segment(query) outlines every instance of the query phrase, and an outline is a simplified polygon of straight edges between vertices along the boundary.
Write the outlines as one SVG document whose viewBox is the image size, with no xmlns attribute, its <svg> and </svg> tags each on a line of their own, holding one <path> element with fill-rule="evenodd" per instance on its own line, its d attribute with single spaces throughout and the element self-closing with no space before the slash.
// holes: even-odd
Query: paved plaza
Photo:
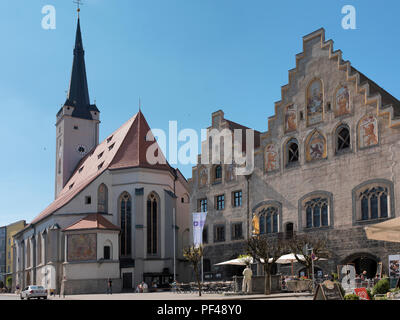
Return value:
<svg viewBox="0 0 400 320">
<path fill-rule="evenodd" d="M 231 300 L 312 300 L 313 296 L 311 294 L 303 293 L 295 293 L 273 294 L 267 296 L 259 294 L 251 295 L 232 295 L 226 296 L 219 294 L 203 294 L 201 298 L 196 294 L 179 294 L 168 292 L 158 292 L 156 293 L 121 293 L 109 295 L 105 294 L 81 295 L 75 295 L 67 296 L 64 298 L 57 296 L 47 298 L 50 300 L 124 300 L 153 300 L 157 301 L 172 300 L 212 300 L 216 301 Z M 19 295 L 13 294 L 0 294 L 0 301 L 5 300 L 20 300 Z"/>
</svg>

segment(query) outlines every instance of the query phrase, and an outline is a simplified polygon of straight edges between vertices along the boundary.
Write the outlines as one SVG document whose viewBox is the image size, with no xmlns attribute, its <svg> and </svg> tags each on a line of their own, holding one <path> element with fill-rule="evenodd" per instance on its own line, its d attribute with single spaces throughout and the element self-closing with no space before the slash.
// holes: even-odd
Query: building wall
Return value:
<svg viewBox="0 0 400 320">
<path fill-rule="evenodd" d="M 6 227 L 0 227 L 0 281 L 4 283 L 5 283 L 6 263 Z"/>
<path fill-rule="evenodd" d="M 304 52 L 298 56 L 295 69 L 290 71 L 289 84 L 282 88 L 282 100 L 276 103 L 275 115 L 268 120 L 268 131 L 261 135 L 261 147 L 255 152 L 255 169 L 250 178 L 250 201 L 251 216 L 258 213 L 258 208 L 269 203 L 275 203 L 279 209 L 279 232 L 285 232 L 285 227 L 289 222 L 294 224 L 294 231 L 301 233 L 311 233 L 327 240 L 328 247 L 333 254 L 332 263 L 324 265 L 325 271 L 336 271 L 336 264 L 347 262 L 356 255 L 368 254 L 387 267 L 387 255 L 400 251 L 400 245 L 392 243 L 372 241 L 367 239 L 363 227 L 369 224 L 383 221 L 387 218 L 359 221 L 360 213 L 358 187 L 371 183 L 378 185 L 386 184 L 389 189 L 389 219 L 397 216 L 397 207 L 400 201 L 397 181 L 400 170 L 397 159 L 400 155 L 400 129 L 392 124 L 398 122 L 391 107 L 382 105 L 384 100 L 379 94 L 368 96 L 369 88 L 365 83 L 359 84 L 359 76 L 354 76 L 354 71 L 342 61 L 340 53 L 333 54 L 330 42 L 325 42 L 321 31 L 305 38 L 304 43 Z M 209 202 L 207 224 L 210 243 L 205 247 L 212 264 L 226 260 L 239 253 L 240 245 L 231 240 L 228 232 L 224 243 L 213 243 L 212 228 L 217 224 L 228 225 L 235 221 L 249 222 L 246 207 L 245 191 L 243 195 L 243 206 L 237 210 L 230 206 L 231 192 L 236 189 L 246 190 L 245 177 L 239 177 L 234 182 L 228 183 L 224 179 L 217 185 L 212 179 L 212 166 L 207 164 L 208 180 L 206 187 L 201 187 L 199 180 L 200 164 L 193 169 L 191 202 L 191 209 L 196 211 L 198 199 L 207 198 Z M 305 211 L 302 200 L 308 195 L 313 196 L 321 195 L 329 199 L 329 225 L 321 228 L 305 228 Z M 307 123 L 307 90 L 314 79 L 320 79 L 323 85 L 323 120 L 319 123 L 313 124 Z M 378 144 L 363 148 L 363 130 L 360 126 L 361 122 L 367 115 L 375 118 L 378 125 Z M 326 152 L 321 159 L 312 160 L 307 148 L 308 142 L 316 131 L 324 137 Z M 341 153 L 336 153 L 336 128 L 344 123 L 350 128 L 350 151 Z M 348 87 L 350 112 L 342 115 L 336 114 L 336 92 L 344 85 Z M 286 143 L 293 138 L 297 139 L 299 148 L 299 164 L 287 166 Z M 294 131 L 286 131 L 287 109 L 293 104 L 297 107 L 296 112 L 297 125 Z M 268 159 L 267 147 L 272 145 L 275 147 L 276 155 L 275 170 L 268 171 L 267 163 Z M 216 194 L 226 194 L 226 209 L 221 211 L 215 211 L 213 202 Z M 213 115 L 213 128 L 217 128 L 224 123 L 222 112 L 218 112 Z"/>
<path fill-rule="evenodd" d="M 176 232 L 177 247 L 184 247 L 180 242 L 183 238 L 179 232 L 188 228 L 187 221 L 188 199 L 184 204 L 180 200 L 189 194 L 184 180 L 180 179 L 174 182 L 174 176 L 168 172 L 156 170 L 138 169 L 123 169 L 125 170 L 106 171 L 89 185 L 71 201 L 52 215 L 27 229 L 18 235 L 18 246 L 16 251 L 19 258 L 18 279 L 24 286 L 27 282 L 27 276 L 29 272 L 31 281 L 41 282 L 46 281 L 43 277 L 49 267 L 54 268 L 56 288 L 59 291 L 64 274 L 62 266 L 66 258 L 65 236 L 61 230 L 71 225 L 91 213 L 98 213 L 98 189 L 101 184 L 105 184 L 108 189 L 108 212 L 104 216 L 115 225 L 120 226 L 119 201 L 120 197 L 124 192 L 128 192 L 132 201 L 132 257 L 135 261 L 133 280 L 135 286 L 143 280 L 143 273 L 150 272 L 162 273 L 166 267 L 173 273 L 173 229 L 172 224 L 173 209 L 176 209 L 177 222 L 178 228 Z M 148 256 L 146 251 L 147 243 L 146 229 L 147 225 L 146 205 L 148 196 L 154 192 L 159 199 L 159 243 L 157 255 Z M 118 261 L 114 266 L 119 267 L 119 237 L 115 236 L 112 241 L 112 253 L 114 260 Z M 105 264 L 97 263 L 101 268 L 93 271 L 96 281 L 91 278 L 87 286 L 88 290 L 94 290 L 99 272 L 105 277 L 101 271 Z M 40 238 L 38 234 L 41 234 L 43 246 L 41 255 L 47 255 L 43 264 L 38 263 L 38 248 L 36 240 Z M 181 278 L 189 272 L 180 265 L 185 264 L 180 260 L 177 264 Z M 52 232 L 53 239 L 50 246 L 46 240 L 49 235 L 49 230 L 55 225 L 57 229 Z M 93 262 L 82 266 L 83 274 L 93 268 Z M 64 285 L 72 290 L 76 276 L 73 276 L 70 283 Z M 74 265 L 65 268 L 73 273 L 80 269 Z M 98 246 L 98 259 L 103 255 L 103 247 Z M 106 240 L 103 235 L 99 235 L 99 243 Z M 89 196 L 91 200 L 89 204 L 86 200 Z M 76 289 L 81 292 L 82 286 Z M 120 278 L 119 269 L 117 278 Z M 180 254 L 176 251 L 178 259 Z"/>
<path fill-rule="evenodd" d="M 6 273 L 10 275 L 11 276 L 14 271 L 13 268 L 13 245 L 14 241 L 13 237 L 17 232 L 21 230 L 25 227 L 26 223 L 25 221 L 20 221 L 15 223 L 14 223 L 7 226 L 6 229 L 7 238 L 6 241 Z"/>
</svg>

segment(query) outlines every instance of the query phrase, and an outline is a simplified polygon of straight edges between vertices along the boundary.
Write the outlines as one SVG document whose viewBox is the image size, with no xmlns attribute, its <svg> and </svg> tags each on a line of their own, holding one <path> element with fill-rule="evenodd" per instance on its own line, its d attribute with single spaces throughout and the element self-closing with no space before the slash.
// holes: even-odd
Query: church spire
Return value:
<svg viewBox="0 0 400 320">
<path fill-rule="evenodd" d="M 88 88 L 86 71 L 83 45 L 82 38 L 80 23 L 80 18 L 78 14 L 78 18 L 76 35 L 73 64 L 71 77 L 69 90 L 67 98 L 65 105 L 72 106 L 75 108 L 71 116 L 86 119 L 92 119 L 92 116 L 90 112 L 93 107 L 90 105 L 89 92 Z"/>
</svg>

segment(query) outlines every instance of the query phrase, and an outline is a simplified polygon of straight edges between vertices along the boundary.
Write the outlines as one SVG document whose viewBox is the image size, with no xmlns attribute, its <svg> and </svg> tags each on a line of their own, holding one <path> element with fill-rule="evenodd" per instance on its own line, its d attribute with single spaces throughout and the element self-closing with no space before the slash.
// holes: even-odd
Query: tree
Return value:
<svg viewBox="0 0 400 320">
<path fill-rule="evenodd" d="M 287 249 L 286 242 L 279 238 L 267 236 L 268 235 L 257 235 L 252 237 L 247 240 L 247 253 L 263 265 L 264 272 L 265 276 L 264 289 L 264 294 L 268 296 L 271 292 L 271 275 L 273 266 L 276 261 L 285 253 Z"/>
<path fill-rule="evenodd" d="M 200 297 L 201 295 L 201 291 L 202 287 L 199 273 L 199 265 L 201 260 L 203 256 L 203 250 L 202 246 L 197 247 L 195 246 L 190 246 L 192 247 L 185 248 L 183 251 L 183 255 L 187 261 L 191 263 L 194 270 L 198 286 L 199 294 Z"/>
<path fill-rule="evenodd" d="M 315 256 L 314 262 L 318 261 L 321 258 L 329 258 L 330 254 L 326 246 L 326 240 L 320 237 L 313 235 L 304 234 L 294 236 L 288 241 L 288 245 L 290 249 L 295 255 L 297 261 L 303 265 L 304 265 L 307 270 L 309 277 L 313 276 L 312 275 L 312 263 L 313 265 L 312 255 L 311 251 L 306 252 L 305 247 L 312 248 Z M 304 256 L 304 260 L 300 258 L 300 254 Z"/>
</svg>

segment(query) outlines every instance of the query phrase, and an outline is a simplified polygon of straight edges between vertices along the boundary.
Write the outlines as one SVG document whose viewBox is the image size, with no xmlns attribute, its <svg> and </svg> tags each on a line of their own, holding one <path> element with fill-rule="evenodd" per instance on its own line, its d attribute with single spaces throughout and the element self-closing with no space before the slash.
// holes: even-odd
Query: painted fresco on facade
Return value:
<svg viewBox="0 0 400 320">
<path fill-rule="evenodd" d="M 68 235 L 68 261 L 84 261 L 97 260 L 97 253 L 96 234 L 79 234 L 75 235 Z"/>
<path fill-rule="evenodd" d="M 327 156 L 326 140 L 322 134 L 317 131 L 315 131 L 309 139 L 306 145 L 306 157 L 307 161 L 311 161 L 326 158 Z"/>
<path fill-rule="evenodd" d="M 359 144 L 360 148 L 371 147 L 369 146 L 377 145 L 378 143 L 378 124 L 376 118 L 372 116 L 367 116 L 360 121 L 358 135 L 359 133 Z"/>
<path fill-rule="evenodd" d="M 204 186 L 206 185 L 208 181 L 208 177 L 207 168 L 204 166 L 202 166 L 199 171 L 199 184 L 200 186 Z"/>
<path fill-rule="evenodd" d="M 287 107 L 286 106 L 285 119 L 285 132 L 297 131 L 297 106 L 295 105 L 291 105 Z"/>
<path fill-rule="evenodd" d="M 348 88 L 345 84 L 339 88 L 336 93 L 335 100 L 335 111 L 334 109 L 335 116 L 340 116 L 351 113 L 350 112 L 350 96 Z"/>
<path fill-rule="evenodd" d="M 265 156 L 265 168 L 266 172 L 271 172 L 278 169 L 279 168 L 278 157 L 278 153 L 276 152 L 275 145 L 271 144 L 266 147 Z"/>
<path fill-rule="evenodd" d="M 319 80 L 314 80 L 309 86 L 307 92 L 307 125 L 311 125 L 319 123 L 323 120 L 323 95 L 322 82 Z"/>
<path fill-rule="evenodd" d="M 225 179 L 227 182 L 232 181 L 233 181 L 235 177 L 234 174 L 234 164 L 231 164 L 227 166 L 225 174 Z"/>
</svg>

